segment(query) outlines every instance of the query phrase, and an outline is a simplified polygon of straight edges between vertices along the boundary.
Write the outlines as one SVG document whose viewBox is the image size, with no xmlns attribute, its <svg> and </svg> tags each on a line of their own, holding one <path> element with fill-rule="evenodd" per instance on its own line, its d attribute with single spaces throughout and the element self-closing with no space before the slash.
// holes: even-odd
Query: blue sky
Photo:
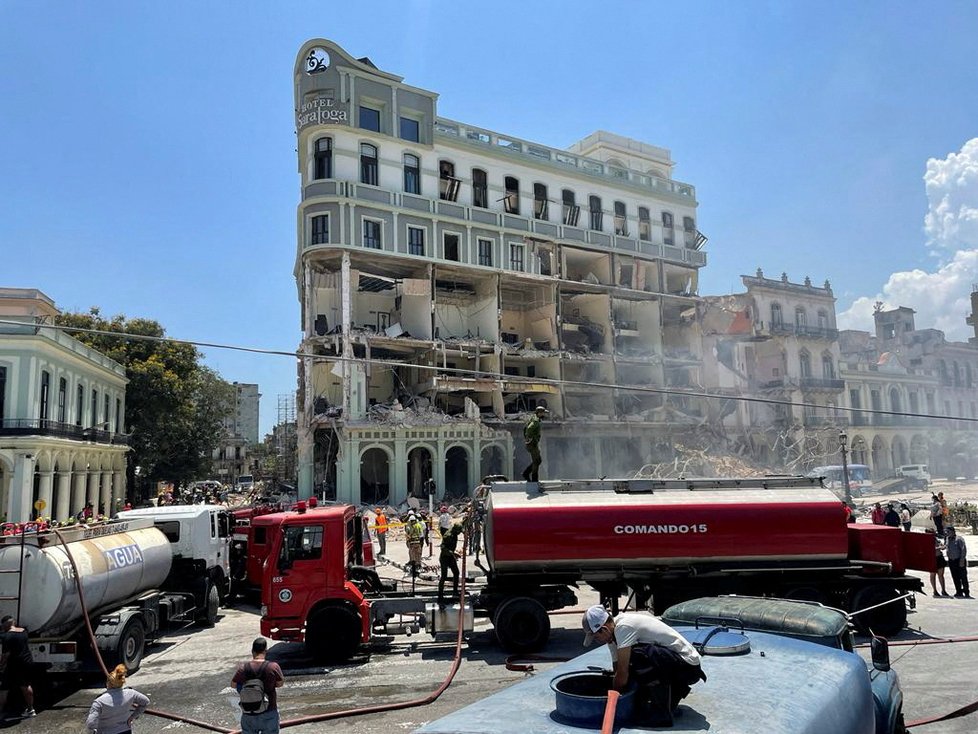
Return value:
<svg viewBox="0 0 978 734">
<path fill-rule="evenodd" d="M 843 325 L 868 329 L 870 304 L 877 299 L 918 308 L 918 325 L 946 327 L 956 338 L 966 338 L 963 305 L 978 272 L 978 144 L 978 68 L 978 3 L 906 3 L 642 2 L 344 3 L 56 2 L 0 2 L 0 285 L 41 288 L 67 311 L 99 305 L 105 313 L 156 318 L 174 337 L 291 350 L 300 340 L 294 269 L 297 189 L 291 77 L 296 52 L 307 38 L 326 37 L 414 85 L 439 92 L 439 114 L 549 145 L 565 146 L 598 128 L 671 149 L 678 178 L 698 187 L 699 227 L 709 238 L 701 294 L 740 290 L 739 276 L 762 266 L 767 274 L 832 281 Z M 207 361 L 227 379 L 260 383 L 263 432 L 275 422 L 276 397 L 296 387 L 293 361 L 211 350 Z"/>
</svg>

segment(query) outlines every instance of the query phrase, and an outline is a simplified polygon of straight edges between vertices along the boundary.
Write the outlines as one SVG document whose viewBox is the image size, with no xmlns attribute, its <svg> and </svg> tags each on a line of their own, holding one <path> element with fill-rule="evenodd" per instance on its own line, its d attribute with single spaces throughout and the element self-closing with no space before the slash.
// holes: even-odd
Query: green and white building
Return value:
<svg viewBox="0 0 978 734">
<path fill-rule="evenodd" d="M 297 408 L 300 495 L 323 489 L 348 502 L 401 501 L 433 478 L 438 496 L 466 494 L 486 473 L 518 474 L 527 460 L 520 434 L 523 419 L 539 404 L 550 410 L 543 446 L 545 477 L 610 476 L 641 468 L 678 427 L 706 420 L 698 404 L 634 388 L 698 385 L 701 358 L 688 321 L 696 314 L 698 270 L 707 262 L 697 224 L 695 187 L 675 180 L 669 150 L 599 131 L 564 149 L 437 116 L 437 93 L 415 87 L 324 39 L 314 39 L 302 45 L 295 64 L 294 81 L 300 195 L 295 270 L 303 335 Z"/>
<path fill-rule="evenodd" d="M 52 300 L 38 289 L 0 288 L 0 506 L 7 522 L 22 522 L 38 516 L 64 520 L 91 502 L 94 508 L 112 512 L 125 496 L 127 438 L 125 434 L 125 395 L 127 380 L 124 367 L 57 329 L 45 328 L 59 312 Z"/>
</svg>

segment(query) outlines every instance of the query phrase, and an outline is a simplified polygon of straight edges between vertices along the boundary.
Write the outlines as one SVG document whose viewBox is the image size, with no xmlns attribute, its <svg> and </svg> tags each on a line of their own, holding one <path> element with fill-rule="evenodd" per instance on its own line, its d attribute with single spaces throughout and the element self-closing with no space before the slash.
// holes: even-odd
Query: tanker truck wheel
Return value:
<svg viewBox="0 0 978 734">
<path fill-rule="evenodd" d="M 906 625 L 907 619 L 907 606 L 903 599 L 854 616 L 853 621 L 858 631 L 867 636 L 872 633 L 886 637 L 897 635 Z M 900 595 L 895 588 L 884 586 L 867 586 L 857 590 L 853 595 L 849 611 L 857 611 L 881 604 Z"/>
<path fill-rule="evenodd" d="M 543 648 L 549 639 L 550 629 L 550 621 L 544 606 L 538 601 L 528 597 L 515 597 L 504 602 L 498 607 L 493 622 L 497 639 L 505 651 L 517 653 L 535 652 Z"/>
<path fill-rule="evenodd" d="M 137 617 L 132 617 L 126 625 L 119 639 L 115 657 L 118 663 L 124 664 L 130 673 L 139 669 L 144 654 L 146 634 L 142 620 Z"/>
<path fill-rule="evenodd" d="M 220 595 L 216 585 L 208 581 L 206 587 L 206 592 L 204 598 L 204 607 L 198 621 L 206 627 L 214 627 L 218 618 L 220 603 Z"/>
<path fill-rule="evenodd" d="M 307 622 L 305 645 L 308 652 L 317 662 L 336 664 L 347 662 L 358 649 L 361 641 L 361 626 L 358 614 L 344 606 L 328 606 L 313 612 Z"/>
</svg>

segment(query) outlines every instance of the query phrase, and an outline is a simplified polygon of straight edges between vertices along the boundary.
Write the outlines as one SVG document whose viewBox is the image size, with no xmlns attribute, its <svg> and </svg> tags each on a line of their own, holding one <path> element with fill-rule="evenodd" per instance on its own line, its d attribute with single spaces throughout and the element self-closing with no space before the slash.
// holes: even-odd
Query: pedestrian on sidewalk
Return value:
<svg viewBox="0 0 978 734">
<path fill-rule="evenodd" d="M 943 505 L 936 494 L 932 496 L 932 503 L 930 511 L 931 518 L 935 526 L 936 533 L 940 537 L 944 538 L 944 518 Z"/>
<path fill-rule="evenodd" d="M 35 716 L 32 682 L 34 661 L 28 642 L 28 635 L 25 629 L 16 625 L 16 620 L 9 614 L 0 620 L 0 628 L 3 651 L 0 657 L 0 668 L 3 672 L 2 681 L 2 697 L 0 697 L 0 712 L 6 706 L 6 697 L 13 688 L 19 688 L 23 697 L 25 707 L 20 718 L 30 718 Z"/>
<path fill-rule="evenodd" d="M 874 506 L 871 513 L 871 520 L 874 525 L 884 525 L 885 512 L 878 501 Z"/>
<path fill-rule="evenodd" d="M 936 598 L 949 596 L 946 590 L 945 570 L 947 563 L 944 554 L 945 546 L 941 538 L 937 537 L 935 533 L 934 537 L 935 545 L 936 561 L 935 566 L 936 570 L 930 572 L 930 582 L 932 587 L 933 595 Z M 939 580 L 941 589 L 941 594 L 937 590 L 937 581 Z M 927 533 L 934 533 L 932 529 L 928 528 Z"/>
<path fill-rule="evenodd" d="M 280 719 L 277 704 L 277 689 L 284 685 L 284 676 L 280 667 L 277 663 L 266 660 L 267 640 L 259 636 L 252 643 L 252 659 L 239 664 L 231 682 L 236 688 L 239 694 L 239 704 L 242 710 L 241 725 L 241 734 L 279 734 Z"/>
<path fill-rule="evenodd" d="M 125 664 L 119 664 L 110 672 L 106 682 L 106 692 L 97 697 L 92 704 L 86 720 L 87 729 L 98 734 L 132 734 L 133 722 L 140 717 L 150 703 L 148 697 L 134 689 L 125 687 L 127 672 Z"/>
<path fill-rule="evenodd" d="M 911 529 L 911 516 L 908 505 L 905 503 L 901 503 L 900 516 L 900 520 L 904 530 L 910 533 Z"/>
<path fill-rule="evenodd" d="M 945 530 L 947 549 L 947 559 L 955 589 L 955 598 L 971 598 L 967 572 L 967 547 L 964 539 L 958 536 L 953 526 L 948 526 Z"/>
</svg>

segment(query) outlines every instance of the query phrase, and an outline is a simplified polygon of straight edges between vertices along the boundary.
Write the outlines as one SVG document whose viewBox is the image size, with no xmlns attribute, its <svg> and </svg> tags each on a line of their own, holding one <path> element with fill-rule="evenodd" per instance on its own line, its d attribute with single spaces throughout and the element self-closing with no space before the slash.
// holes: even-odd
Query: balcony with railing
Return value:
<svg viewBox="0 0 978 734">
<path fill-rule="evenodd" d="M 848 416 L 835 416 L 813 415 L 807 414 L 803 416 L 803 423 L 805 427 L 812 428 L 835 428 L 839 429 L 847 427 L 850 422 Z"/>
<path fill-rule="evenodd" d="M 758 332 L 763 335 L 778 336 L 795 336 L 803 338 L 831 341 L 837 340 L 839 334 L 838 329 L 787 322 L 761 322 L 758 327 Z"/>
<path fill-rule="evenodd" d="M 80 426 L 44 419 L 2 419 L 0 423 L 0 436 L 14 437 L 27 436 L 55 437 L 101 444 L 118 445 L 129 445 L 129 435 L 93 428 L 84 428 Z"/>
<path fill-rule="evenodd" d="M 816 390 L 839 391 L 844 389 L 845 385 L 845 381 L 841 379 L 833 378 L 800 377 L 799 384 L 802 390 Z"/>
</svg>

